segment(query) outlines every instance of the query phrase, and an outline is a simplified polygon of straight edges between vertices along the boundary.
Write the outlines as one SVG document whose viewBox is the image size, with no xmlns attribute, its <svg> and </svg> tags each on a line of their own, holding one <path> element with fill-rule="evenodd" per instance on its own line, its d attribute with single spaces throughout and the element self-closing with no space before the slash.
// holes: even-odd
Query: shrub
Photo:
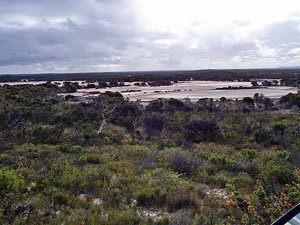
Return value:
<svg viewBox="0 0 300 225">
<path fill-rule="evenodd" d="M 57 192 L 59 193 L 55 193 L 53 197 L 53 200 L 54 204 L 61 205 L 66 205 L 64 206 L 68 205 L 68 202 L 69 196 L 61 192 Z"/>
<path fill-rule="evenodd" d="M 234 158 L 223 155 L 218 154 L 214 153 L 213 153 L 211 154 L 210 154 L 208 159 L 210 163 L 214 164 L 216 166 L 220 169 L 225 169 L 229 171 L 237 171 L 238 169 L 238 161 L 235 159 Z"/>
<path fill-rule="evenodd" d="M 164 127 L 165 119 L 162 115 L 158 114 L 151 114 L 153 115 L 147 116 L 144 120 L 144 124 L 145 130 L 147 134 L 147 135 L 151 136 L 156 134 L 162 131 Z"/>
<path fill-rule="evenodd" d="M 106 92 L 101 95 L 106 96 L 112 98 L 118 98 L 123 99 L 123 95 L 121 93 L 117 92 L 106 91 Z"/>
<path fill-rule="evenodd" d="M 52 167 L 48 175 L 49 178 L 52 183 L 58 187 L 62 187 L 66 190 L 71 191 L 75 193 L 79 192 L 80 188 L 80 187 L 84 187 L 86 185 L 85 182 L 84 178 L 81 174 L 79 170 L 76 168 L 71 166 L 69 163 L 65 162 L 63 163 L 59 162 L 55 162 L 52 166 Z"/>
<path fill-rule="evenodd" d="M 139 205 L 144 206 L 154 206 L 159 202 L 163 202 L 160 199 L 159 190 L 157 190 L 150 188 L 145 188 L 141 190 L 140 190 L 135 194 L 136 198 L 137 201 Z"/>
<path fill-rule="evenodd" d="M 149 151 L 149 149 L 143 146 L 137 145 L 136 144 L 135 149 L 136 153 L 141 156 L 146 156 Z"/>
<path fill-rule="evenodd" d="M 252 105 L 254 104 L 254 100 L 253 99 L 249 97 L 245 97 L 245 99 L 244 97 L 242 101 L 245 103 Z"/>
<path fill-rule="evenodd" d="M 118 130 L 104 130 L 101 134 L 99 140 L 98 139 L 99 144 L 104 144 L 108 145 L 115 144 L 121 144 L 123 140 L 123 133 Z"/>
<path fill-rule="evenodd" d="M 256 158 L 258 154 L 256 150 L 254 149 L 244 149 L 240 151 L 237 155 L 241 157 L 243 160 L 251 162 Z"/>
<path fill-rule="evenodd" d="M 48 144 L 54 144 L 58 143 L 61 137 L 62 131 L 62 126 L 58 125 L 54 126 L 48 126 L 50 125 L 43 126 L 39 125 L 39 126 L 32 127 L 31 129 L 26 132 L 26 134 L 31 142 L 37 144 L 43 143 Z"/>
<path fill-rule="evenodd" d="M 255 136 L 255 141 L 260 144 L 262 144 L 266 146 L 268 145 L 277 144 L 277 143 L 275 139 L 274 135 L 271 129 L 269 128 L 261 128 L 254 134 Z"/>
<path fill-rule="evenodd" d="M 184 210 L 180 210 L 172 215 L 169 221 L 169 225 L 192 225 L 193 219 L 193 215 L 191 211 Z"/>
<path fill-rule="evenodd" d="M 146 107 L 147 112 L 148 111 L 155 112 L 162 112 L 164 107 L 164 104 L 162 99 L 156 99 L 158 100 L 154 100 L 149 103 Z"/>
<path fill-rule="evenodd" d="M 58 149 L 60 149 L 58 150 L 64 153 L 79 153 L 83 152 L 84 149 L 82 149 L 84 148 L 78 145 L 74 145 L 70 146 L 66 145 L 60 145 Z"/>
<path fill-rule="evenodd" d="M 125 102 L 125 103 L 117 107 L 116 111 L 120 116 L 125 117 L 132 116 L 136 116 L 140 114 L 141 112 L 139 106 L 137 104 L 130 102 Z"/>
<path fill-rule="evenodd" d="M 178 99 L 171 98 L 166 101 L 166 110 L 171 112 L 182 111 L 191 111 L 190 107 L 186 106 L 182 101 Z"/>
<path fill-rule="evenodd" d="M 86 162 L 92 164 L 97 164 L 101 163 L 101 157 L 98 155 L 94 154 L 90 154 L 86 156 L 87 158 L 86 157 Z"/>
<path fill-rule="evenodd" d="M 295 178 L 293 173 L 294 169 L 292 165 L 288 163 L 289 158 L 290 154 L 286 151 L 279 151 L 272 154 L 265 156 L 265 158 L 262 169 L 263 174 L 269 181 L 273 182 L 277 182 L 281 184 L 291 183 L 291 182 L 295 181 Z"/>
<path fill-rule="evenodd" d="M 10 194 L 12 194 L 18 192 L 24 185 L 24 179 L 23 177 L 18 175 L 16 172 L 9 170 L 0 169 L 0 194 L 1 198 Z"/>
<path fill-rule="evenodd" d="M 296 106 L 300 107 L 300 94 L 295 94 L 289 93 L 288 95 L 281 97 L 280 102 L 285 103 L 286 103 L 290 106 L 292 106 L 296 105 Z"/>
<path fill-rule="evenodd" d="M 186 159 L 179 155 L 176 155 L 172 157 L 171 162 L 171 166 L 174 171 L 179 173 L 183 173 L 187 175 L 189 175 L 196 172 L 200 165 L 200 161 L 198 160 L 190 159 L 192 158 Z"/>
<path fill-rule="evenodd" d="M 220 130 L 218 125 L 216 122 L 212 121 L 198 120 L 188 122 L 185 126 L 185 137 L 187 141 L 192 142 L 196 142 L 196 143 L 204 141 L 204 142 L 211 141 L 217 141 L 221 136 Z"/>
<path fill-rule="evenodd" d="M 196 207 L 197 205 L 197 203 L 194 195 L 192 198 L 191 193 L 191 191 L 189 190 L 179 189 L 168 193 L 167 195 L 167 199 L 166 200 L 167 206 L 171 211 L 176 210 L 190 208 Z"/>
<path fill-rule="evenodd" d="M 108 213 L 107 225 L 140 225 L 141 220 L 138 215 L 134 212 L 128 211 L 112 211 Z"/>
<path fill-rule="evenodd" d="M 84 155 L 79 158 L 79 163 L 82 164 L 87 164 L 85 163 L 94 164 L 100 164 L 101 160 L 101 157 L 95 154 L 87 154 L 89 155 Z"/>
</svg>

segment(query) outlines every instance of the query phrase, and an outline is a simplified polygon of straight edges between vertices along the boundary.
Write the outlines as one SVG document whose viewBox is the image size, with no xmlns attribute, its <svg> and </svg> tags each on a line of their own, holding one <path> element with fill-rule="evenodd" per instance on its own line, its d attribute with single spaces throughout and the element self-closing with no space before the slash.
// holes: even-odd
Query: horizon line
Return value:
<svg viewBox="0 0 300 225">
<path fill-rule="evenodd" d="M 237 68 L 217 69 L 212 68 L 200 69 L 186 69 L 170 70 L 166 69 L 160 70 L 135 70 L 129 71 L 131 70 L 117 71 L 89 71 L 83 72 L 85 71 L 77 72 L 50 72 L 34 73 L 36 72 L 30 73 L 12 73 L 0 74 L 0 76 L 21 76 L 42 75 L 61 75 L 66 74 L 64 75 L 83 74 L 105 74 L 126 73 L 144 73 L 165 72 L 186 72 L 193 71 L 191 72 L 198 71 L 212 70 L 219 71 L 228 71 L 237 70 L 235 71 L 244 70 L 300 70 L 300 66 L 293 66 L 289 67 L 273 67 L 253 68 L 248 68 L 240 69 L 242 68 L 237 69 Z"/>
</svg>

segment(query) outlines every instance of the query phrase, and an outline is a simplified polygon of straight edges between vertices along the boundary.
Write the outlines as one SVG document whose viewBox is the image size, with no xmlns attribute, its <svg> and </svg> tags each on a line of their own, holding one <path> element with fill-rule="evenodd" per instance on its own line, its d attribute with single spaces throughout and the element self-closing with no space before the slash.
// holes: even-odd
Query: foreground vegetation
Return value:
<svg viewBox="0 0 300 225">
<path fill-rule="evenodd" d="M 286 95 L 278 103 L 259 95 L 239 101 L 229 101 L 224 98 L 217 102 L 206 98 L 195 103 L 173 99 L 153 101 L 144 107 L 138 103 L 126 102 L 120 94 L 108 92 L 97 97 L 83 100 L 69 96 L 65 98 L 56 96 L 60 88 L 50 84 L 36 86 L 5 86 L 0 88 L 0 224 L 61 224 L 72 225 L 87 224 L 132 225 L 145 224 L 186 225 L 227 224 L 269 224 L 300 201 L 300 153 L 300 116 L 298 112 L 300 105 L 300 94 Z"/>
</svg>

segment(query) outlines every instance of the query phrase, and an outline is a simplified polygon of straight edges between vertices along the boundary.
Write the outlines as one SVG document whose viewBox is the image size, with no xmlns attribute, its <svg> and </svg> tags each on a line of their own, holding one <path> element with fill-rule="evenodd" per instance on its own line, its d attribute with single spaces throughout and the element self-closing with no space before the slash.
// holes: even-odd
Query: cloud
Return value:
<svg viewBox="0 0 300 225">
<path fill-rule="evenodd" d="M 141 70 L 217 68 L 274 67 L 285 65 L 299 65 L 300 33 L 300 15 L 292 11 L 290 7 L 282 10 L 285 14 L 279 13 L 268 16 L 266 21 L 261 19 L 263 26 L 258 24 L 256 20 L 249 20 L 251 13 L 244 17 L 239 13 L 227 17 L 221 10 L 216 10 L 223 15 L 219 17 L 212 11 L 204 13 L 209 18 L 215 18 L 211 21 L 202 16 L 196 17 L 199 13 L 193 9 L 192 0 L 188 0 L 190 5 L 183 8 L 191 10 L 190 15 L 181 10 L 182 6 L 179 0 L 172 7 L 170 0 L 163 0 L 169 8 L 170 14 L 161 8 L 159 12 L 161 17 L 154 18 L 159 5 L 153 5 L 150 13 L 139 4 L 145 0 L 88 0 L 75 2 L 70 0 L 61 1 L 55 0 L 50 1 L 20 0 L 0 0 L 0 73 L 25 73 L 58 72 L 104 71 Z M 208 5 L 205 10 L 213 9 L 212 5 Z M 280 6 L 276 5 L 279 12 Z"/>
</svg>

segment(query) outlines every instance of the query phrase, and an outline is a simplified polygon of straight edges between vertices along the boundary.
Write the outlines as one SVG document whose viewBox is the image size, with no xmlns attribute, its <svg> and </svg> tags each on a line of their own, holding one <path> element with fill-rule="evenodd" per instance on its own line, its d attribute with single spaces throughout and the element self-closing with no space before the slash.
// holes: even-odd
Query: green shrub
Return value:
<svg viewBox="0 0 300 225">
<path fill-rule="evenodd" d="M 53 201 L 55 205 L 68 205 L 69 196 L 61 192 L 58 192 L 54 194 L 53 197 Z"/>
<path fill-rule="evenodd" d="M 0 196 L 3 197 L 17 192 L 23 187 L 25 182 L 23 177 L 19 175 L 15 172 L 11 170 L 8 170 L 0 169 Z"/>
<path fill-rule="evenodd" d="M 107 225 L 140 225 L 141 220 L 137 214 L 133 212 L 129 211 L 112 211 L 108 213 Z"/>
<path fill-rule="evenodd" d="M 159 191 L 151 188 L 145 188 L 141 190 L 139 190 L 136 194 L 135 192 L 136 200 L 137 200 L 139 205 L 144 206 L 153 206 L 159 203 L 159 202 L 163 202 L 160 200 L 163 200 L 162 196 L 160 196 Z"/>
<path fill-rule="evenodd" d="M 293 173 L 294 169 L 292 165 L 288 163 L 289 158 L 290 154 L 286 151 L 278 151 L 274 153 L 265 155 L 265 159 L 262 168 L 262 172 L 263 174 L 268 180 L 273 181 L 279 182 L 281 184 L 289 183 L 294 182 L 295 178 Z"/>
<path fill-rule="evenodd" d="M 117 130 L 104 130 L 101 134 L 98 140 L 98 142 L 101 146 L 103 144 L 108 145 L 117 144 L 121 145 L 123 140 L 123 133 Z"/>
<path fill-rule="evenodd" d="M 61 145 L 60 147 L 59 145 L 59 150 L 64 153 L 80 153 L 84 151 L 84 148 L 78 145 L 70 145 L 72 146 L 65 145 Z"/>
<path fill-rule="evenodd" d="M 258 155 L 257 151 L 254 149 L 244 149 L 240 151 L 239 151 L 237 155 L 238 156 L 242 158 L 242 159 L 246 161 L 250 161 L 250 162 L 254 160 Z"/>
<path fill-rule="evenodd" d="M 216 166 L 221 169 L 225 169 L 229 171 L 234 171 L 238 170 L 239 164 L 238 166 L 238 161 L 234 158 L 223 155 L 218 154 L 214 153 L 213 153 L 209 155 L 208 161 Z"/>
<path fill-rule="evenodd" d="M 81 190 L 80 189 L 86 186 L 86 182 L 84 178 L 78 169 L 70 165 L 69 163 L 65 162 L 63 163 L 59 162 L 55 162 L 52 166 L 51 170 L 49 172 L 48 177 L 51 182 L 57 187 L 59 187 L 63 188 L 67 191 L 71 191 L 77 193 Z"/>
<path fill-rule="evenodd" d="M 99 164 L 101 161 L 101 159 L 99 155 L 94 154 L 90 154 L 86 156 L 87 158 L 86 157 L 86 162 L 92 164 Z"/>
</svg>

